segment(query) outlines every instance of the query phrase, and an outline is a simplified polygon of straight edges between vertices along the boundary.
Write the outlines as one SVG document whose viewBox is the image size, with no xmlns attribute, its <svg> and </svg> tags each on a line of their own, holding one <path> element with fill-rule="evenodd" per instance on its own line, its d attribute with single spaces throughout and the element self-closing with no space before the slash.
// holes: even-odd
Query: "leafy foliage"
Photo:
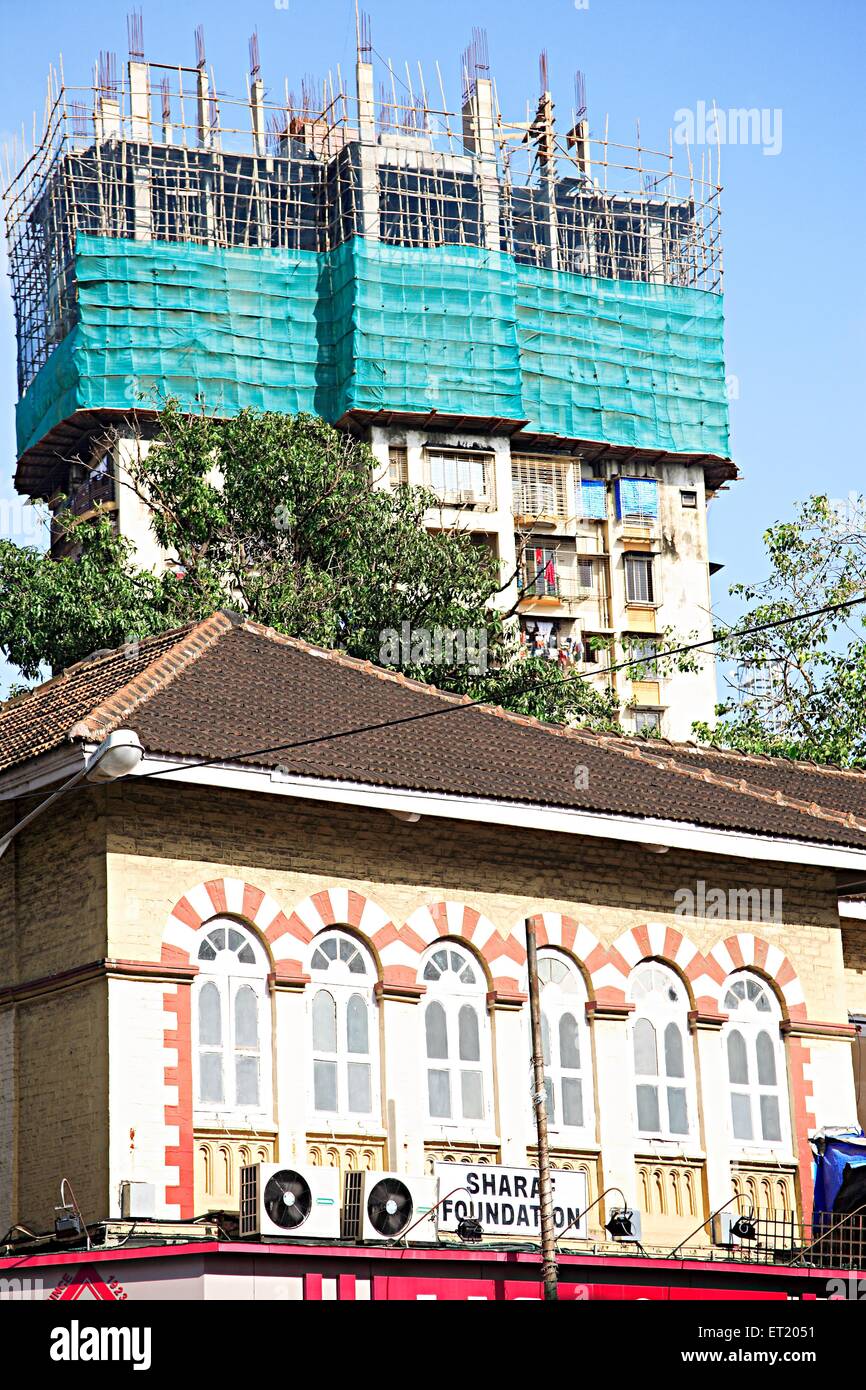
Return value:
<svg viewBox="0 0 866 1390">
<path fill-rule="evenodd" d="M 866 593 L 866 508 L 862 496 L 837 505 L 817 494 L 798 506 L 793 520 L 776 523 L 764 533 L 770 575 L 760 583 L 734 585 L 729 592 L 745 602 L 746 609 L 736 626 L 739 631 L 789 618 L 785 625 L 744 636 L 719 632 L 719 657 L 737 663 L 741 699 L 733 699 L 717 708 L 720 719 L 714 730 L 700 723 L 694 727 L 699 737 L 715 744 L 747 751 L 850 765 L 866 766 L 866 605 L 804 616 L 812 611 L 844 603 Z M 766 674 L 770 689 L 758 698 L 750 694 L 749 669 Z"/>
<path fill-rule="evenodd" d="M 132 485 L 149 508 L 153 535 L 170 560 L 164 574 L 137 570 L 130 544 L 114 536 L 108 520 L 69 523 L 78 558 L 54 562 L 36 550 L 4 542 L 0 548 L 0 646 L 24 675 L 32 679 L 43 665 L 60 668 L 98 649 L 155 633 L 222 608 L 232 608 L 283 633 L 384 665 L 388 653 L 383 634 L 407 631 L 462 633 L 466 639 L 433 652 L 413 644 L 401 647 L 400 668 L 411 677 L 548 720 L 612 727 L 617 703 L 578 679 L 564 683 L 557 668 L 544 660 L 519 658 L 513 629 L 491 602 L 501 585 L 497 561 L 465 531 L 443 528 L 428 532 L 423 521 L 435 498 L 420 488 L 390 490 L 370 485 L 380 466 L 369 448 L 315 417 L 243 412 L 228 420 L 216 420 L 204 411 L 190 417 L 171 399 L 161 408 L 154 442 L 140 440 L 130 471 Z M 465 651 L 483 648 L 485 661 L 465 661 Z"/>
</svg>

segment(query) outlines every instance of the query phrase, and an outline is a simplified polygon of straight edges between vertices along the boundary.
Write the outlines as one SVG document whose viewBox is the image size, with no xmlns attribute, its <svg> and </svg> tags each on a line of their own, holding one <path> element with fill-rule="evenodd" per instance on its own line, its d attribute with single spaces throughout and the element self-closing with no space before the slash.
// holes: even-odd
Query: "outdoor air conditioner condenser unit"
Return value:
<svg viewBox="0 0 866 1390">
<path fill-rule="evenodd" d="M 331 1239 L 340 1237 L 339 1175 L 336 1169 L 309 1166 L 297 1167 L 275 1163 L 260 1163 L 243 1166 L 240 1171 L 240 1235 L 320 1237 Z"/>
<path fill-rule="evenodd" d="M 343 1238 L 364 1241 L 400 1240 L 405 1234 L 409 1242 L 431 1243 L 438 1239 L 434 1209 L 438 1200 L 438 1180 L 429 1176 L 415 1177 L 392 1172 L 353 1171 L 345 1174 L 342 1226 Z"/>
</svg>

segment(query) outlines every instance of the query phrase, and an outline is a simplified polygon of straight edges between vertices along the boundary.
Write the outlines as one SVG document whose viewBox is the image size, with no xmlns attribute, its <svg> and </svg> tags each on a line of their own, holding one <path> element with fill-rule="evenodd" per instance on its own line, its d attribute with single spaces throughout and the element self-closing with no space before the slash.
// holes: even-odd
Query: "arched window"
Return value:
<svg viewBox="0 0 866 1390">
<path fill-rule="evenodd" d="M 196 1108 L 200 1111 L 231 1113 L 236 1121 L 246 1115 L 258 1118 L 271 1115 L 271 1014 L 266 990 L 267 960 L 263 948 L 245 928 L 231 920 L 220 920 L 206 925 L 196 956 L 199 971 L 193 990 L 194 1032 L 197 1047 Z"/>
<path fill-rule="evenodd" d="M 542 1038 L 548 1125 L 552 1132 L 570 1132 L 575 1139 L 579 1130 L 585 1134 L 592 1128 L 593 1108 L 590 1043 L 585 1020 L 586 989 L 582 978 L 576 967 L 556 951 L 541 950 L 538 956 L 538 971 L 542 1017 Z"/>
<path fill-rule="evenodd" d="M 341 930 L 332 929 L 316 937 L 312 945 L 310 971 L 314 986 L 311 1006 L 312 1058 L 312 1101 L 314 1111 L 321 1115 L 342 1117 L 355 1122 L 373 1116 L 378 1096 L 376 1034 L 373 998 L 374 967 L 366 951 L 351 935 Z"/>
<path fill-rule="evenodd" d="M 728 980 L 723 997 L 723 1010 L 730 1016 L 723 1033 L 730 1092 L 730 1111 L 733 1137 L 743 1143 L 778 1147 L 787 1143 L 789 1131 L 785 1098 L 787 1094 L 784 1052 L 779 1032 L 780 1010 L 775 997 L 762 980 L 748 973 L 739 973 Z"/>
<path fill-rule="evenodd" d="M 691 1133 L 693 1108 L 692 1097 L 693 1089 L 686 1045 L 686 1031 L 688 1002 L 684 987 L 672 970 L 654 962 L 648 962 L 637 967 L 631 977 L 630 996 L 635 1005 L 632 1027 L 632 1044 L 638 1133 L 665 1139 L 681 1139 Z"/>
<path fill-rule="evenodd" d="M 488 1114 L 490 1099 L 490 1054 L 485 1007 L 486 983 L 480 967 L 467 951 L 448 942 L 436 945 L 427 954 L 422 969 L 422 979 L 427 988 L 424 1018 L 427 1065 L 428 1118 L 443 1125 L 478 1125 Z"/>
</svg>

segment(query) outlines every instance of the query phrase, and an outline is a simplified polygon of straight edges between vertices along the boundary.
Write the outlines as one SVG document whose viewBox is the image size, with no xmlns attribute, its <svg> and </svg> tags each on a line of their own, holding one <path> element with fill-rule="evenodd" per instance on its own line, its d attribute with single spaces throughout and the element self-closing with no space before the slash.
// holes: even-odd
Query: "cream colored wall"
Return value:
<svg viewBox="0 0 866 1390">
<path fill-rule="evenodd" d="M 424 820 L 412 827 L 385 815 L 233 793 L 219 795 L 173 787 L 171 816 L 165 813 L 167 789 L 146 786 L 113 790 L 108 864 L 109 952 L 114 957 L 157 961 L 167 915 L 184 894 L 204 882 L 226 876 L 245 880 L 270 894 L 285 911 L 323 887 L 352 888 L 378 904 L 400 926 L 417 907 L 446 899 L 464 902 L 484 913 L 504 935 L 528 914 L 551 910 L 575 917 L 607 945 L 628 929 L 653 921 L 676 927 L 705 953 L 728 935 L 751 930 L 787 955 L 801 978 L 810 1019 L 844 1023 L 847 1011 L 840 936 L 831 876 L 820 871 L 693 856 L 674 851 L 664 857 L 605 842 Z M 416 1004 L 388 998 L 381 1007 L 390 1163 L 407 1172 L 422 1171 L 424 1138 L 422 1034 Z M 592 1024 L 599 1141 L 603 1165 L 602 1180 L 634 1196 L 636 1147 L 628 1031 L 624 1020 L 600 1017 Z M 716 1101 L 727 1090 L 719 1032 L 701 1028 L 692 1038 L 702 1083 L 701 1133 L 684 1146 L 665 1146 L 662 1153 L 706 1162 L 709 1200 L 719 1206 L 730 1193 L 730 1163 L 750 1157 L 727 1136 L 727 1108 Z M 499 1008 L 493 1017 L 502 1162 L 522 1163 L 534 1138 L 526 1095 L 525 1016 Z M 280 1154 L 300 1157 L 308 1124 L 303 1069 L 296 1060 L 306 1052 L 306 1002 L 303 994 L 281 991 L 276 996 L 278 1024 L 277 1072 Z M 676 915 L 674 893 L 702 878 L 712 887 L 783 889 L 783 923 L 693 920 Z M 846 1123 L 852 1113 L 853 1088 L 848 1044 L 830 1040 L 811 1043 L 816 1060 L 812 1078 L 819 1123 Z"/>
<path fill-rule="evenodd" d="M 166 1129 L 165 1104 L 176 1103 L 176 1089 L 165 1085 L 164 1031 L 167 1024 L 174 1027 L 174 1017 L 163 1010 L 163 983 L 111 977 L 108 981 L 108 1051 L 110 1075 L 109 1104 L 108 1215 L 120 1216 L 120 1185 L 125 1180 L 154 1184 L 160 1197 L 173 1176 L 165 1166 Z"/>
<path fill-rule="evenodd" d="M 607 946 L 626 930 L 652 921 L 676 927 L 706 954 L 720 938 L 750 929 L 788 955 L 802 982 L 809 1019 L 830 1024 L 846 1021 L 852 985 L 850 955 L 845 969 L 831 876 L 820 871 L 687 855 L 674 850 L 663 857 L 613 843 L 424 819 L 412 827 L 385 815 L 232 792 L 220 793 L 152 783 L 86 792 L 66 819 L 49 812 L 40 823 L 41 855 L 32 834 L 17 841 L 8 886 L 17 915 L 18 964 L 6 953 L 19 985 L 101 961 L 158 963 L 166 920 L 179 899 L 212 878 L 242 879 L 269 893 L 286 912 L 319 888 L 350 887 L 378 904 L 399 927 L 418 906 L 450 899 L 484 912 L 504 936 L 528 915 L 549 910 L 576 918 Z M 165 1084 L 164 1067 L 178 1060 L 163 1050 L 163 1031 L 175 1018 L 163 1012 L 164 979 L 97 978 L 82 983 L 58 981 L 58 991 L 0 1008 L 0 1087 L 11 1068 L 13 1015 L 18 1032 L 17 1109 L 8 1086 L 0 1092 L 0 1125 L 7 1162 L 0 1153 L 0 1210 L 23 1220 L 51 1222 L 61 1176 L 69 1176 L 89 1217 L 117 1212 L 119 1182 L 131 1178 L 166 1186 L 165 1147 L 178 1137 L 165 1129 L 165 1107 L 177 1098 Z M 381 1006 L 385 1103 L 390 1161 L 405 1171 L 419 1171 L 423 1163 L 423 1037 L 416 1004 L 389 996 Z M 634 1131 L 628 1033 L 624 1020 L 599 1016 L 591 1026 L 603 1182 L 634 1192 Z M 274 997 L 278 1044 L 275 1069 L 280 1157 L 303 1159 L 308 1126 L 305 1066 L 307 1023 L 305 994 L 280 987 Z M 492 1019 L 498 1089 L 498 1139 L 503 1162 L 521 1163 L 534 1137 L 527 1103 L 526 1013 L 498 1007 Z M 689 1156 L 706 1152 L 710 1199 L 723 1195 L 728 1162 L 738 1156 L 726 1136 L 723 1069 L 716 1033 L 699 1030 L 693 1039 L 703 1084 L 703 1138 L 688 1145 Z M 693 921 L 675 914 L 675 892 L 703 878 L 711 886 L 783 889 L 783 921 L 752 925 L 734 921 Z M 813 1106 L 818 1124 L 847 1124 L 855 1108 L 848 1042 L 810 1038 Z M 17 1166 L 8 1158 L 17 1114 Z"/>
<path fill-rule="evenodd" d="M 505 936 L 529 913 L 560 912 L 576 917 L 605 944 L 650 920 L 670 923 L 705 953 L 718 941 L 741 930 L 754 931 L 787 954 L 801 977 L 809 1017 L 830 1023 L 847 1021 L 847 1003 L 832 874 L 816 869 L 672 852 L 663 856 L 613 842 L 424 819 L 413 827 L 387 815 L 234 792 L 212 792 L 172 786 L 170 813 L 160 786 L 110 788 L 112 817 L 108 848 L 108 954 L 121 958 L 157 961 L 167 916 L 186 891 L 207 880 L 228 876 L 255 883 L 287 910 L 324 885 L 352 888 L 377 902 L 398 926 L 420 905 L 446 899 L 466 902 L 486 915 Z M 697 920 L 676 913 L 675 892 L 684 887 L 695 890 L 698 879 L 726 891 L 745 887 L 783 891 L 783 923 L 750 924 L 733 919 Z"/>
<path fill-rule="evenodd" d="M 0 1234 L 6 1231 L 12 1223 L 16 1209 L 17 1103 L 17 1076 L 15 1042 L 15 1015 L 12 1009 L 0 1010 Z"/>
<path fill-rule="evenodd" d="M 2 931 L 0 935 L 0 1223 L 4 1232 L 13 1219 L 51 1228 L 62 1176 L 69 1178 L 87 1215 L 103 1214 L 107 1199 L 107 1049 L 105 981 L 95 976 L 83 984 L 74 979 L 105 957 L 105 865 L 101 791 L 86 788 L 41 816 L 35 826 L 18 836 L 2 859 Z M 58 976 L 52 991 L 34 996 L 29 987 Z M 10 822 L 18 821 L 25 812 L 19 805 L 10 809 Z M 26 987 L 18 1003 L 2 992 Z"/>
<path fill-rule="evenodd" d="M 18 1132 L 16 1218 L 42 1231 L 53 1229 L 54 1209 L 60 1202 L 61 1178 L 68 1178 L 87 1221 L 102 1219 L 108 1208 L 108 1041 L 106 980 L 98 980 L 30 1001 L 17 1009 L 18 1045 Z"/>
</svg>

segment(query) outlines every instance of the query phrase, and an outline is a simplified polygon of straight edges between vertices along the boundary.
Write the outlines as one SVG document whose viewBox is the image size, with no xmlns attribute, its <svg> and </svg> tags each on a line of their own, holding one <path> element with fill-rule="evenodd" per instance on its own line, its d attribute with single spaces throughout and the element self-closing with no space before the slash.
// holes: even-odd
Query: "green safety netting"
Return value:
<svg viewBox="0 0 866 1390">
<path fill-rule="evenodd" d="M 231 414 L 246 406 L 279 411 L 311 411 L 333 421 L 350 408 L 440 412 L 464 416 L 528 419 L 531 431 L 679 452 L 729 453 L 721 297 L 695 289 L 595 278 L 519 265 L 505 253 L 470 247 L 407 248 L 356 238 L 327 253 L 210 247 L 80 236 L 76 246 L 77 322 L 40 370 L 17 407 L 19 455 L 77 409 L 129 408 L 151 393 L 174 395 L 191 407 L 201 398 L 216 414 Z"/>
</svg>

